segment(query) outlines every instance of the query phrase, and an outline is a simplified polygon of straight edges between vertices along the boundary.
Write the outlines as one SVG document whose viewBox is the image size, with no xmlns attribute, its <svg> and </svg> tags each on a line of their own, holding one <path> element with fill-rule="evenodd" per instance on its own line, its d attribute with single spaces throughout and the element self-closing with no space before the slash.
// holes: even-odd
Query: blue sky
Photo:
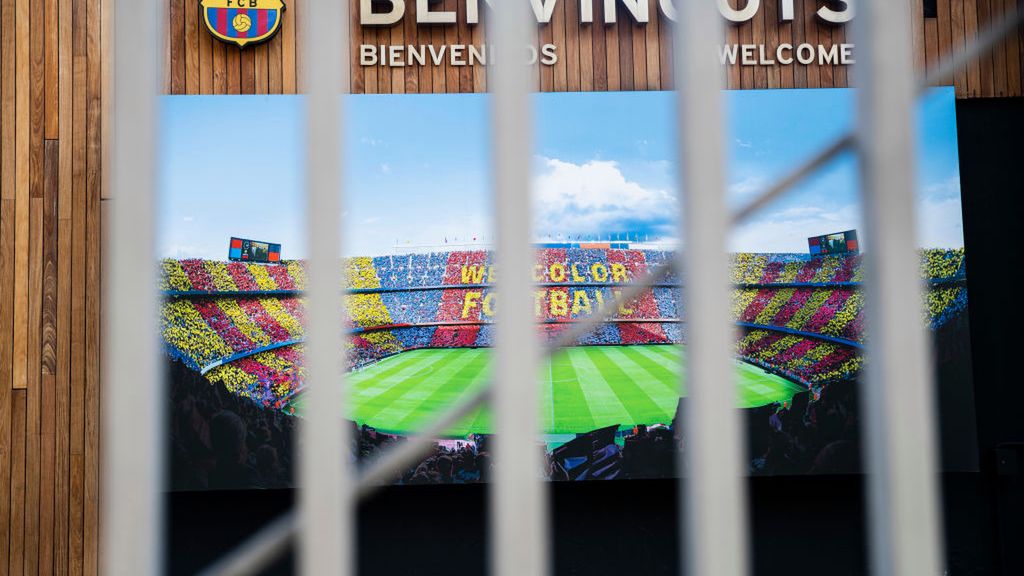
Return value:
<svg viewBox="0 0 1024 576">
<path fill-rule="evenodd" d="M 427 246 L 488 243 L 491 235 L 487 98 L 479 95 L 351 96 L 346 101 L 345 158 L 345 239 L 348 254 L 375 255 Z M 225 258 L 229 235 L 283 243 L 284 258 L 303 258 L 306 242 L 302 225 L 303 100 L 287 96 L 172 96 L 163 98 L 161 172 L 162 201 L 160 253 L 167 256 Z M 535 203 L 535 231 L 539 240 L 623 235 L 670 242 L 678 237 L 674 161 L 676 155 L 672 93 L 549 93 L 535 96 L 533 187 Z M 729 203 L 738 207 L 795 164 L 850 127 L 855 113 L 852 90 L 776 90 L 725 92 L 730 129 L 727 141 Z M 806 237 L 860 227 L 856 160 L 846 154 L 740 228 L 731 236 L 731 250 L 773 252 L 806 251 Z M 919 240 L 922 246 L 958 247 L 963 245 L 953 90 L 937 88 L 922 101 L 918 121 Z"/>
</svg>

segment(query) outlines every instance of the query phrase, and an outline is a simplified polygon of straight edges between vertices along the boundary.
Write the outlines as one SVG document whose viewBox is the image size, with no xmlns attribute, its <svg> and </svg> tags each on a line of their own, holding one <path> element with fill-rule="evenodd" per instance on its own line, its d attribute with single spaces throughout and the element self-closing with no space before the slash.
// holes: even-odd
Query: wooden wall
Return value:
<svg viewBox="0 0 1024 576">
<path fill-rule="evenodd" d="M 103 66 L 106 43 L 107 0 L 0 0 L 0 329 L 0 574 L 96 574 L 98 569 L 100 244 Z"/>
<path fill-rule="evenodd" d="M 536 87 L 543 91 L 659 90 L 672 88 L 670 27 L 657 9 L 657 0 L 650 0 L 651 22 L 644 26 L 636 25 L 620 4 L 616 25 L 604 25 L 602 2 L 594 1 L 594 24 L 579 24 L 577 1 L 558 0 L 551 24 L 537 27 L 537 44 L 552 43 L 558 45 L 559 63 L 536 68 Z M 281 32 L 264 45 L 240 49 L 217 41 L 205 29 L 197 3 L 191 0 L 168 0 L 168 18 L 165 89 L 168 94 L 292 94 L 302 90 L 299 15 L 306 0 L 286 0 L 287 9 Z M 482 26 L 466 26 L 463 0 L 442 0 L 438 10 L 457 10 L 459 24 L 450 26 L 415 26 L 415 1 L 406 1 L 406 15 L 398 25 L 382 28 L 359 26 L 358 0 L 351 0 L 352 62 L 351 90 L 356 93 L 431 93 L 480 92 L 487 89 L 483 67 L 454 67 L 449 65 L 397 68 L 358 65 L 359 44 L 483 44 L 485 34 Z M 918 69 L 934 68 L 943 56 L 974 38 L 986 25 L 1008 13 L 1024 9 L 1024 0 L 937 0 L 937 18 L 923 17 L 923 0 L 903 0 L 909 3 L 914 27 L 907 37 L 913 44 Z M 795 21 L 778 25 L 778 2 L 766 0 L 752 22 L 728 28 L 728 42 L 776 45 L 784 42 L 832 45 L 853 41 L 848 27 L 821 24 L 814 15 L 818 0 L 797 0 Z M 1024 32 L 965 69 L 956 79 L 957 97 L 1024 96 Z M 845 66 L 736 66 L 728 70 L 729 89 L 827 87 L 851 86 L 851 69 Z"/>
</svg>

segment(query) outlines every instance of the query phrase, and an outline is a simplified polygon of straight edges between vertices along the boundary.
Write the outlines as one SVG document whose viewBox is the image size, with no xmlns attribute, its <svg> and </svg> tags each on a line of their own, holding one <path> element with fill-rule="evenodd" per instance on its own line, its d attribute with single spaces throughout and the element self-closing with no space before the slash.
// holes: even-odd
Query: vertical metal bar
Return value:
<svg viewBox="0 0 1024 576">
<path fill-rule="evenodd" d="M 353 571 L 353 518 L 352 479 L 343 466 L 349 461 L 348 429 L 344 427 L 345 376 L 342 331 L 344 320 L 341 305 L 341 239 L 340 221 L 342 212 L 341 168 L 341 104 L 342 78 L 347 77 L 348 53 L 348 26 L 347 3 L 334 0 L 315 0 L 304 5 L 306 38 L 304 47 L 308 86 L 307 109 L 307 185 L 306 208 L 308 260 L 307 281 L 307 353 L 309 409 L 301 426 L 300 491 L 300 532 L 299 561 L 302 574 L 345 575 Z"/>
<path fill-rule="evenodd" d="M 492 573 L 501 576 L 542 575 L 548 571 L 547 488 L 541 477 L 543 453 L 536 439 L 540 431 L 537 402 L 537 383 L 539 348 L 533 305 L 530 182 L 530 142 L 529 69 L 523 57 L 529 36 L 528 11 L 522 3 L 500 2 L 495 4 L 487 31 L 493 35 L 494 62 L 489 80 L 491 88 L 494 208 L 496 216 L 498 282 L 502 303 L 497 312 L 495 386 L 492 405 L 495 425 L 495 475 L 490 489 L 491 551 Z"/>
<path fill-rule="evenodd" d="M 112 198 L 107 273 L 103 283 L 108 321 L 104 354 L 103 427 L 103 471 L 102 574 L 134 576 L 159 573 L 162 568 L 162 486 L 164 478 L 163 412 L 164 384 L 157 368 L 159 335 L 154 240 L 155 173 L 158 126 L 157 96 L 160 76 L 158 3 L 118 0 L 115 7 L 113 122 L 111 169 Z"/>
<path fill-rule="evenodd" d="M 730 219 L 725 203 L 723 117 L 721 105 L 724 72 L 716 54 L 723 41 L 722 21 L 714 2 L 678 2 L 679 15 L 675 33 L 679 134 L 680 196 L 683 207 L 682 224 L 686 246 L 679 253 L 678 270 L 686 272 L 685 293 L 689 335 L 685 376 L 689 395 L 684 419 L 684 452 L 679 465 L 683 493 L 680 498 L 686 517 L 682 564 L 691 575 L 740 576 L 748 571 L 746 492 L 741 464 L 743 445 L 733 383 L 732 354 L 734 335 L 729 315 L 729 293 L 728 263 L 725 248 Z"/>
<path fill-rule="evenodd" d="M 915 125 L 914 77 L 907 31 L 911 29 L 907 4 L 896 7 L 886 0 L 866 0 L 860 3 L 855 26 L 861 87 L 858 93 L 858 138 L 864 199 L 863 219 L 867 233 L 865 255 L 868 274 L 867 298 L 868 326 L 866 381 L 864 386 L 863 421 L 869 477 L 870 550 L 873 573 L 880 576 L 899 574 L 940 574 L 940 521 L 936 472 L 933 382 L 929 360 L 929 345 L 923 324 L 915 218 Z"/>
</svg>

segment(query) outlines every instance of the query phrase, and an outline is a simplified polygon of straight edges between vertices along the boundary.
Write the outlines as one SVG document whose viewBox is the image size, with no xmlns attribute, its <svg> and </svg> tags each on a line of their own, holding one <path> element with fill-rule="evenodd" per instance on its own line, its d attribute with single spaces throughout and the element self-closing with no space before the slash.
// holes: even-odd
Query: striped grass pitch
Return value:
<svg viewBox="0 0 1024 576">
<path fill-rule="evenodd" d="M 677 406 L 678 347 L 659 345 L 633 345 L 629 346 L 588 346 L 565 349 L 544 366 L 540 374 L 542 418 L 546 433 L 556 434 L 585 432 L 615 424 L 626 426 L 641 424 L 670 423 Z M 457 348 L 412 350 L 387 358 L 350 374 L 349 418 L 383 431 L 401 433 L 414 431 L 433 420 L 487 381 L 492 349 Z M 804 388 L 747 363 L 736 361 L 738 406 L 755 407 L 789 399 Z M 447 433 L 453 437 L 489 432 L 489 413 L 482 408 Z M 297 413 L 303 413 L 305 398 L 301 395 L 293 402 Z"/>
</svg>

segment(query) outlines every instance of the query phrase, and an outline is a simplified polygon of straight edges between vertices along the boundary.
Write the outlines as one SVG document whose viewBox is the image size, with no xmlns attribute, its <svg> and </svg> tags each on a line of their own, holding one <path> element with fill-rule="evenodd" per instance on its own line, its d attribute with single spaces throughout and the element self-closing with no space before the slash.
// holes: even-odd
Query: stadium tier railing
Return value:
<svg viewBox="0 0 1024 576">
<path fill-rule="evenodd" d="M 769 187 L 749 205 L 730 215 L 725 209 L 720 94 L 723 73 L 715 50 L 722 40 L 721 22 L 714 2 L 680 2 L 674 42 L 679 109 L 680 194 L 685 203 L 685 251 L 673 265 L 703 272 L 685 287 L 693 324 L 703 336 L 689 348 L 689 469 L 683 490 L 682 564 L 690 575 L 742 576 L 750 571 L 746 505 L 739 464 L 742 447 L 729 381 L 728 280 L 723 258 L 727 228 L 767 205 L 843 151 L 855 150 L 860 156 L 868 242 L 891 248 L 868 253 L 871 338 L 864 429 L 867 438 L 869 545 L 872 572 L 881 576 L 941 573 L 941 521 L 935 463 L 934 399 L 925 338 L 912 305 L 922 288 L 914 270 L 914 149 L 911 141 L 914 95 L 952 74 L 1019 27 L 1024 11 L 989 28 L 914 85 L 907 33 L 910 3 L 898 10 L 884 0 L 862 0 L 853 24 L 858 50 L 858 119 L 856 131 L 842 136 Z M 422 453 L 431 435 L 493 397 L 499 432 L 495 457 L 500 460 L 492 490 L 491 571 L 500 575 L 542 575 L 550 571 L 545 489 L 532 473 L 540 456 L 533 444 L 536 414 L 534 393 L 521 385 L 521 374 L 534 374 L 540 356 L 531 332 L 529 195 L 528 70 L 510 58 L 498 60 L 490 71 L 499 261 L 505 271 L 499 285 L 507 294 L 522 294 L 503 303 L 498 325 L 496 385 L 485 389 L 371 466 L 357 481 L 341 466 L 341 428 L 336 410 L 341 406 L 337 301 L 340 203 L 338 96 L 349 65 L 347 2 L 315 1 L 305 6 L 305 23 L 308 96 L 309 219 L 311 236 L 309 380 L 317 399 L 303 427 L 302 487 L 298 511 L 280 517 L 209 569 L 207 574 L 251 574 L 279 555 L 296 537 L 303 574 L 348 574 L 354 571 L 352 521 L 355 500 Z M 163 386 L 138 386 L 138 382 L 158 382 L 157 295 L 152 274 L 155 192 L 160 21 L 159 3 L 115 0 L 112 178 L 113 201 L 106 288 L 110 329 L 104 369 L 102 573 L 135 576 L 162 572 Z M 493 42 L 498 53 L 513 53 L 528 40 L 530 24 L 514 2 L 494 6 Z M 596 316 L 575 324 L 554 346 L 566 345 L 602 319 Z M 662 265 L 636 283 L 641 288 L 659 280 L 670 265 Z M 634 287 L 619 294 L 623 303 L 640 291 Z"/>
</svg>

